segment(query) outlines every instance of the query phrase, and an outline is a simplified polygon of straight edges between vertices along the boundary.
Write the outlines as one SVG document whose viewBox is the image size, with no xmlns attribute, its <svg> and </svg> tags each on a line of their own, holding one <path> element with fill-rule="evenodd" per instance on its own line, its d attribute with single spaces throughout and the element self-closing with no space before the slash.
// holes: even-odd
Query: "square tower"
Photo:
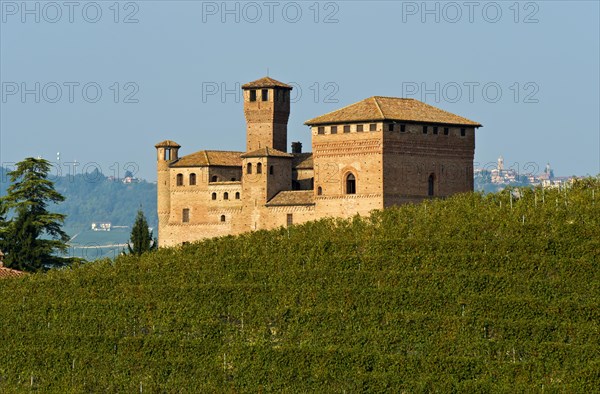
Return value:
<svg viewBox="0 0 600 394">
<path fill-rule="evenodd" d="M 242 86 L 244 99 L 244 112 L 247 124 L 247 153 L 264 148 L 271 148 L 287 153 L 287 126 L 290 110 L 290 92 L 293 87 L 268 77 L 260 79 L 246 84 Z"/>
</svg>

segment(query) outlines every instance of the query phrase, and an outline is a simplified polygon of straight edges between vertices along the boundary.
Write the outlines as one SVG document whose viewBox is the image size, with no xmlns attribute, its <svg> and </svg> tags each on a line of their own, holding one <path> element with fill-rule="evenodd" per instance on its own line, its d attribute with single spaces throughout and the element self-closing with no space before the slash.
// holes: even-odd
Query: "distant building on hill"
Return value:
<svg viewBox="0 0 600 394">
<path fill-rule="evenodd" d="M 246 152 L 205 150 L 179 157 L 180 145 L 169 139 L 156 144 L 158 165 L 158 190 L 159 246 L 169 246 L 206 238 L 290 225 L 326 217 L 349 217 L 357 214 L 366 215 L 373 210 L 434 197 L 443 197 L 473 190 L 473 165 L 476 131 L 480 124 L 413 99 L 375 96 L 304 122 L 312 132 L 312 153 L 303 151 L 300 142 L 293 142 L 291 152 L 287 152 L 287 126 L 290 110 L 290 86 L 266 77 L 242 86 L 247 127 Z"/>
<path fill-rule="evenodd" d="M 99 222 L 95 222 L 91 224 L 91 230 L 96 231 L 111 231 L 112 225 L 110 222 L 101 223 Z"/>
</svg>

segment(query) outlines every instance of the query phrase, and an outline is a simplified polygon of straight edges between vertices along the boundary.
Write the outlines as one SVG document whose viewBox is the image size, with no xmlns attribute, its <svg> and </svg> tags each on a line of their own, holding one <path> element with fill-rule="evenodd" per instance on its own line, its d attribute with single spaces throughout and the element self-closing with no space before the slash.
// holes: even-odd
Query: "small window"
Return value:
<svg viewBox="0 0 600 394">
<path fill-rule="evenodd" d="M 361 125 L 357 125 L 356 131 L 359 132 L 363 132 L 364 130 L 364 125 L 360 124 Z"/>
<path fill-rule="evenodd" d="M 225 200 L 228 200 L 229 199 L 229 195 L 228 192 L 225 192 L 223 196 L 224 201 Z"/>
<path fill-rule="evenodd" d="M 343 132 L 346 133 L 350 133 L 350 125 L 344 125 L 343 128 Z"/>
<path fill-rule="evenodd" d="M 211 177 L 211 182 L 218 182 L 218 176 L 214 175 Z"/>
<path fill-rule="evenodd" d="M 337 134 L 337 126 L 331 126 L 330 133 L 333 134 Z"/>
<path fill-rule="evenodd" d="M 262 97 L 262 101 L 268 101 L 269 99 L 268 89 L 262 89 L 261 93 Z"/>
<path fill-rule="evenodd" d="M 449 129 L 450 128 L 446 127 L 444 129 L 444 135 L 448 136 L 449 134 Z"/>
<path fill-rule="evenodd" d="M 274 174 L 274 167 L 272 164 L 269 168 L 269 174 L 272 175 Z"/>
<path fill-rule="evenodd" d="M 226 220 L 226 216 L 225 215 L 221 215 L 220 217 L 220 221 L 223 222 L 227 221 Z"/>
<path fill-rule="evenodd" d="M 428 128 L 427 126 L 423 126 L 423 134 L 427 134 L 428 132 Z"/>
<path fill-rule="evenodd" d="M 356 194 L 356 181 L 355 176 L 351 173 L 347 175 L 346 180 L 346 194 Z"/>
<path fill-rule="evenodd" d="M 376 131 L 376 129 L 377 125 L 372 123 L 372 124 L 369 125 L 369 129 L 371 132 Z"/>
<path fill-rule="evenodd" d="M 177 186 L 183 186 L 183 174 L 177 174 L 176 178 L 176 182 Z"/>
<path fill-rule="evenodd" d="M 250 90 L 250 96 L 249 98 L 251 102 L 255 102 L 257 98 L 256 90 Z"/>
<path fill-rule="evenodd" d="M 404 133 L 405 131 L 406 133 L 406 125 L 400 125 L 400 132 Z"/>
<path fill-rule="evenodd" d="M 247 163 L 247 174 L 252 174 L 252 163 Z"/>
<path fill-rule="evenodd" d="M 171 148 L 166 148 L 164 152 L 164 160 L 169 161 L 171 160 Z"/>
<path fill-rule="evenodd" d="M 188 223 L 189 221 L 189 210 L 188 208 L 184 208 L 182 211 L 182 222 L 184 223 Z"/>
<path fill-rule="evenodd" d="M 395 124 L 392 123 L 388 124 L 388 131 L 392 132 L 393 130 L 394 132 L 394 125 Z"/>
<path fill-rule="evenodd" d="M 319 186 L 317 189 L 317 195 L 322 195 L 322 187 Z"/>
<path fill-rule="evenodd" d="M 325 128 L 323 126 L 319 126 L 318 129 L 318 134 L 324 134 L 325 132 Z"/>
<path fill-rule="evenodd" d="M 433 134 L 436 135 L 438 134 L 438 127 L 433 127 Z"/>
<path fill-rule="evenodd" d="M 262 174 L 262 163 L 258 162 L 260 163 L 257 163 L 256 168 L 256 173 L 258 174 Z"/>
<path fill-rule="evenodd" d="M 218 199 L 217 198 L 217 194 L 216 193 L 212 193 L 211 195 L 211 199 L 214 200 Z"/>
<path fill-rule="evenodd" d="M 240 199 L 240 194 L 241 193 L 237 192 L 235 194 L 235 199 L 238 200 Z"/>
<path fill-rule="evenodd" d="M 196 175 L 195 173 L 191 173 L 189 176 L 189 184 L 192 185 L 196 185 Z"/>
<path fill-rule="evenodd" d="M 466 135 L 466 130 L 465 128 L 461 128 L 461 137 L 465 137 Z"/>
<path fill-rule="evenodd" d="M 428 182 L 428 196 L 434 196 L 434 175 L 433 173 L 429 175 Z"/>
<path fill-rule="evenodd" d="M 287 225 L 288 227 L 293 225 L 293 214 L 287 214 Z"/>
</svg>

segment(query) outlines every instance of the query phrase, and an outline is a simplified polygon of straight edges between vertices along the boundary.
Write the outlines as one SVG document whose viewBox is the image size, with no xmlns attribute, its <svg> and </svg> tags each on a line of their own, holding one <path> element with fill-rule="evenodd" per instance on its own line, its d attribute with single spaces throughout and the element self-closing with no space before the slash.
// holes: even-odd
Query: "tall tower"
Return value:
<svg viewBox="0 0 600 394">
<path fill-rule="evenodd" d="M 262 148 L 272 148 L 283 152 L 287 152 L 287 126 L 290 110 L 290 92 L 293 87 L 268 77 L 265 77 L 260 79 L 246 84 L 242 86 L 244 99 L 244 111 L 247 124 L 247 153 Z"/>
<path fill-rule="evenodd" d="M 158 225 L 158 236 L 159 246 L 162 245 L 162 234 L 168 222 L 170 213 L 170 194 L 171 190 L 170 185 L 170 164 L 178 159 L 178 151 L 181 146 L 175 142 L 170 140 L 165 140 L 155 145 L 157 152 L 157 203 Z"/>
</svg>

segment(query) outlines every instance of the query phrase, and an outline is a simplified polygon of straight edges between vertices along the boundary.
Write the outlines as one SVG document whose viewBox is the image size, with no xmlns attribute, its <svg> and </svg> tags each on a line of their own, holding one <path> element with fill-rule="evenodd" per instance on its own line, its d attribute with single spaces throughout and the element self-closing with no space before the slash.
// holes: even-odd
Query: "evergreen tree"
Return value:
<svg viewBox="0 0 600 394">
<path fill-rule="evenodd" d="M 147 221 L 143 213 L 140 208 L 137 213 L 136 219 L 132 229 L 130 241 L 128 244 L 129 253 L 136 255 L 141 255 L 142 253 L 156 249 L 157 243 L 153 238 L 153 234 L 149 229 Z"/>
<path fill-rule="evenodd" d="M 17 164 L 16 169 L 8 173 L 10 177 L 11 184 L 7 190 L 7 194 L 2 200 L 3 209 L 14 212 L 12 219 L 5 224 L 2 230 L 2 245 L 8 267 L 26 271 L 36 271 L 53 266 L 62 266 L 71 263 L 72 259 L 55 256 L 57 252 L 65 253 L 67 249 L 68 236 L 61 228 L 66 215 L 49 212 L 47 206 L 51 203 L 59 203 L 64 201 L 64 197 L 54 189 L 54 183 L 47 178 L 52 165 L 46 160 L 39 158 L 27 158 Z"/>
</svg>

